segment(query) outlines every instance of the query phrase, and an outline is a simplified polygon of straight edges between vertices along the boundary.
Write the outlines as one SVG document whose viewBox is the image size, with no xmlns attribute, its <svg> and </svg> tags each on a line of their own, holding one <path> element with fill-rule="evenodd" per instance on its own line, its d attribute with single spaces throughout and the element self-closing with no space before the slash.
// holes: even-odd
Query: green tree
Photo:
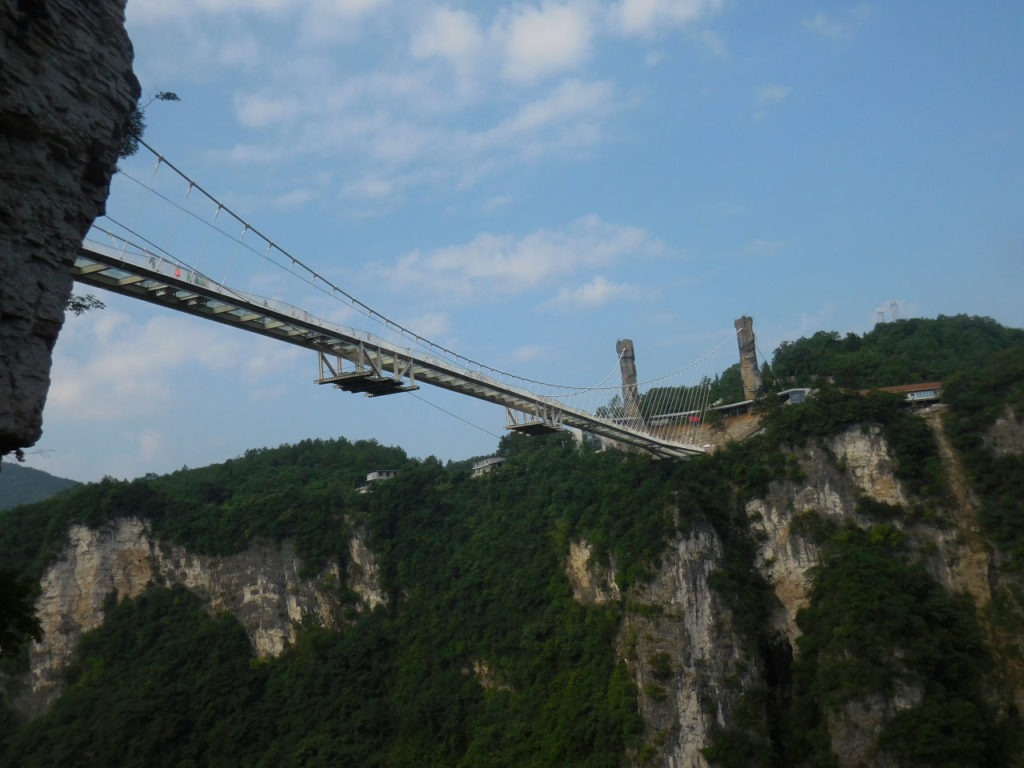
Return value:
<svg viewBox="0 0 1024 768">
<path fill-rule="evenodd" d="M 17 571 L 10 569 L 0 569 L 0 657 L 9 657 L 18 653 L 22 645 L 29 639 L 40 640 L 42 635 L 41 628 L 34 609 L 34 594 L 26 579 Z"/>
</svg>

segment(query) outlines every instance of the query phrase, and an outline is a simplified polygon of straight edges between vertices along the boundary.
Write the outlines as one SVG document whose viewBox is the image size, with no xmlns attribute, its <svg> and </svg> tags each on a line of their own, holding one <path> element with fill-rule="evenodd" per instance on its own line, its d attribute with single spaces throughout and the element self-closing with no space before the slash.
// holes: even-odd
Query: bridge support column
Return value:
<svg viewBox="0 0 1024 768">
<path fill-rule="evenodd" d="M 634 348 L 632 339 L 621 339 L 616 342 L 616 350 L 619 360 L 622 384 L 623 410 L 623 417 L 638 424 L 642 423 L 639 400 Z"/>
<path fill-rule="evenodd" d="M 734 325 L 737 331 L 737 337 L 739 352 L 740 371 L 744 390 L 744 399 L 753 400 L 762 387 L 762 381 L 756 355 L 755 337 L 752 318 L 744 316 L 735 320 Z"/>
</svg>

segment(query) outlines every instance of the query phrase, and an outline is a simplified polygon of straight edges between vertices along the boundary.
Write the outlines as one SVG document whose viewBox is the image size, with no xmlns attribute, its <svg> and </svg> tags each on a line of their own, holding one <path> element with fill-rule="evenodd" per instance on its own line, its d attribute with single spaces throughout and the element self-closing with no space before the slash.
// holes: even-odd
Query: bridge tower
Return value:
<svg viewBox="0 0 1024 768">
<path fill-rule="evenodd" d="M 622 384 L 623 410 L 623 416 L 632 422 L 641 423 L 642 419 L 639 404 L 639 399 L 634 347 L 631 339 L 621 339 L 616 342 L 616 351 L 619 359 Z"/>
<path fill-rule="evenodd" d="M 753 400 L 762 387 L 761 375 L 757 360 L 752 318 L 744 316 L 734 321 L 734 325 L 736 329 L 739 352 L 740 371 L 744 390 L 744 399 Z"/>
</svg>

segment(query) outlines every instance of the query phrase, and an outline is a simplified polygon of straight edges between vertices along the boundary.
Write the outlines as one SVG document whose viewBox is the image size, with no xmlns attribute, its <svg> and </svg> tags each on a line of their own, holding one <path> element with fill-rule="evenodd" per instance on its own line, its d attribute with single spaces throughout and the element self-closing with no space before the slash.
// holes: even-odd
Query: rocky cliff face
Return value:
<svg viewBox="0 0 1024 768">
<path fill-rule="evenodd" d="M 712 764 L 701 750 L 712 743 L 715 730 L 727 725 L 744 692 L 754 686 L 771 684 L 763 649 L 753 655 L 734 630 L 732 613 L 707 582 L 722 560 L 722 545 L 711 526 L 698 522 L 688 533 L 671 544 L 654 579 L 623 596 L 625 614 L 618 647 L 637 686 L 640 707 L 645 721 L 645 745 L 632 764 L 675 768 L 707 768 Z M 912 501 L 893 473 L 894 461 L 879 428 L 857 428 L 794 452 L 803 477 L 798 481 L 773 483 L 767 496 L 748 502 L 746 512 L 757 549 L 755 565 L 780 601 L 771 627 L 778 638 L 776 650 L 791 657 L 800 633 L 795 615 L 809 603 L 810 569 L 821 561 L 820 545 L 795 532 L 794 520 L 809 511 L 841 525 L 851 521 L 868 528 L 873 522 L 857 514 L 857 500 L 866 497 L 885 504 L 904 505 Z M 1000 578 L 990 550 L 979 536 L 977 522 L 978 502 L 966 482 L 959 459 L 942 430 L 941 407 L 923 414 L 936 434 L 952 493 L 941 521 L 905 525 L 904 534 L 923 557 L 933 577 L 951 592 L 968 593 L 984 618 Z M 881 726 L 896 713 L 919 703 L 922 691 L 905 686 L 888 699 L 876 696 L 853 701 L 828 716 L 832 747 L 842 768 L 883 768 L 894 763 L 876 747 Z M 577 600 L 595 605 L 619 598 L 613 575 L 592 562 L 586 541 L 572 544 L 565 569 Z M 1024 425 L 1009 414 L 996 425 L 987 441 L 1001 450 L 1020 450 Z M 1023 704 L 1021 688 L 1016 695 L 1018 708 Z"/>
<path fill-rule="evenodd" d="M 793 644 L 800 633 L 795 621 L 797 612 L 807 605 L 810 585 L 807 571 L 818 562 L 820 552 L 816 545 L 803 537 L 791 534 L 790 527 L 795 517 L 810 511 L 839 523 L 849 520 L 866 526 L 871 522 L 858 517 L 855 511 L 858 497 L 862 495 L 887 504 L 900 504 L 906 502 L 906 495 L 893 475 L 893 464 L 888 448 L 877 427 L 864 429 L 856 428 L 828 440 L 825 445 L 807 447 L 796 454 L 804 478 L 799 482 L 775 483 L 766 498 L 751 500 L 746 509 L 752 530 L 759 542 L 757 566 L 772 586 L 784 611 L 778 616 L 778 628 Z"/>
<path fill-rule="evenodd" d="M 132 72 L 133 51 L 124 28 L 124 0 L 0 0 L 0 37 L 4 54 L 0 74 L 0 154 L 3 158 L 3 183 L 0 187 L 0 455 L 34 444 L 41 433 L 41 415 L 49 383 L 50 354 L 63 322 L 64 307 L 72 282 L 69 272 L 81 240 L 97 215 L 102 214 L 128 118 L 139 96 L 139 85 Z"/>
<path fill-rule="evenodd" d="M 672 543 L 655 578 L 633 591 L 618 643 L 637 687 L 639 706 L 644 717 L 646 750 L 637 756 L 637 764 L 647 764 L 656 756 L 666 768 L 697 768 L 708 764 L 701 750 L 711 742 L 713 729 L 725 727 L 742 692 L 751 683 L 754 670 L 733 627 L 731 611 L 708 585 L 708 577 L 721 565 L 722 545 L 712 528 L 705 523 L 696 524 L 687 535 Z"/>
<path fill-rule="evenodd" d="M 82 633 L 101 625 L 108 601 L 136 597 L 151 582 L 183 585 L 201 597 L 212 611 L 230 611 L 245 628 L 258 656 L 278 655 L 295 639 L 296 625 L 310 619 L 327 626 L 340 626 L 342 619 L 340 599 L 342 581 L 360 597 L 356 610 L 370 610 L 386 601 L 378 581 L 375 559 L 358 534 L 351 539 L 347 579 L 343 579 L 337 566 L 331 566 L 314 578 L 299 577 L 301 562 L 292 545 L 259 544 L 239 554 L 225 557 L 201 556 L 153 538 L 145 521 L 129 517 L 97 530 L 73 525 L 63 557 L 44 573 L 36 609 L 45 635 L 40 642 L 31 644 L 29 686 L 17 703 L 18 709 L 36 714 L 45 710 L 61 691 L 61 671 L 70 658 Z"/>
</svg>

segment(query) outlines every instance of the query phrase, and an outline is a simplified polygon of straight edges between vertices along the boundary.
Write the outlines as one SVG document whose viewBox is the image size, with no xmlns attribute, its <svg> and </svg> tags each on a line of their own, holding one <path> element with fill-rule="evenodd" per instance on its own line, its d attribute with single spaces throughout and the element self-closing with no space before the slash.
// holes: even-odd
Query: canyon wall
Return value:
<svg viewBox="0 0 1024 768">
<path fill-rule="evenodd" d="M 43 408 L 49 384 L 51 352 L 63 322 L 65 304 L 71 291 L 70 269 L 82 239 L 96 217 L 102 213 L 126 128 L 141 91 L 132 70 L 133 50 L 124 27 L 124 0 L 0 0 L 0 34 L 4 55 L 0 73 L 0 155 L 3 159 L 3 181 L 0 185 L 0 455 L 34 444 L 41 434 Z"/>
<path fill-rule="evenodd" d="M 769 494 L 746 503 L 751 538 L 756 544 L 755 566 L 779 600 L 767 635 L 774 638 L 769 649 L 745 647 L 732 613 L 708 581 L 721 564 L 724 550 L 712 526 L 699 519 L 688 532 L 671 543 L 654 578 L 621 596 L 624 614 L 618 649 L 636 684 L 645 730 L 643 747 L 632 759 L 632 765 L 671 768 L 709 768 L 715 764 L 705 752 L 730 722 L 745 693 L 758 686 L 775 687 L 775 662 L 785 669 L 792 663 L 800 631 L 795 616 L 810 603 L 811 569 L 821 562 L 822 545 L 799 533 L 794 521 L 810 512 L 840 527 L 849 522 L 868 529 L 874 522 L 856 511 L 861 498 L 892 505 L 905 505 L 914 502 L 894 474 L 895 462 L 879 427 L 858 427 L 793 452 L 801 479 L 771 483 Z M 936 581 L 950 592 L 970 595 L 983 625 L 991 608 L 993 590 L 1008 577 L 978 533 L 978 503 L 964 477 L 960 461 L 943 431 L 940 406 L 922 414 L 936 434 L 951 494 L 940 516 L 932 521 L 895 522 Z M 882 768 L 896 763 L 879 747 L 878 736 L 886 720 L 921 701 L 921 690 L 898 687 L 892 695 L 852 701 L 828 717 L 831 746 L 841 768 Z M 587 542 L 573 542 L 565 568 L 577 601 L 596 605 L 620 599 L 613 573 L 593 562 Z M 1001 450 L 1021 450 L 1024 423 L 1007 413 L 992 430 L 987 441 Z M 999 660 L 1016 680 L 1023 679 L 1013 662 L 1016 645 Z M 1024 705 L 1024 687 L 1017 685 L 1014 697 L 1018 709 Z M 762 712 L 754 717 L 756 728 L 768 728 Z"/>
<path fill-rule="evenodd" d="M 183 585 L 200 597 L 212 613 L 227 611 L 236 617 L 245 629 L 258 656 L 277 656 L 294 640 L 298 624 L 312 620 L 329 627 L 342 626 L 342 587 L 346 587 L 358 596 L 355 613 L 365 612 L 385 603 L 385 595 L 378 582 L 375 558 L 358 533 L 351 538 L 348 565 L 345 574 L 334 564 L 310 579 L 300 576 L 301 562 L 292 545 L 257 544 L 238 554 L 222 557 L 198 555 L 153 537 L 147 522 L 136 518 L 124 518 L 96 530 L 77 524 L 68 531 L 68 543 L 61 559 L 45 571 L 35 609 L 44 633 L 41 641 L 30 644 L 30 669 L 25 690 L 15 705 L 23 711 L 34 715 L 45 711 L 62 690 L 62 670 L 71 657 L 82 633 L 102 625 L 109 601 L 136 597 L 151 583 Z"/>
</svg>

